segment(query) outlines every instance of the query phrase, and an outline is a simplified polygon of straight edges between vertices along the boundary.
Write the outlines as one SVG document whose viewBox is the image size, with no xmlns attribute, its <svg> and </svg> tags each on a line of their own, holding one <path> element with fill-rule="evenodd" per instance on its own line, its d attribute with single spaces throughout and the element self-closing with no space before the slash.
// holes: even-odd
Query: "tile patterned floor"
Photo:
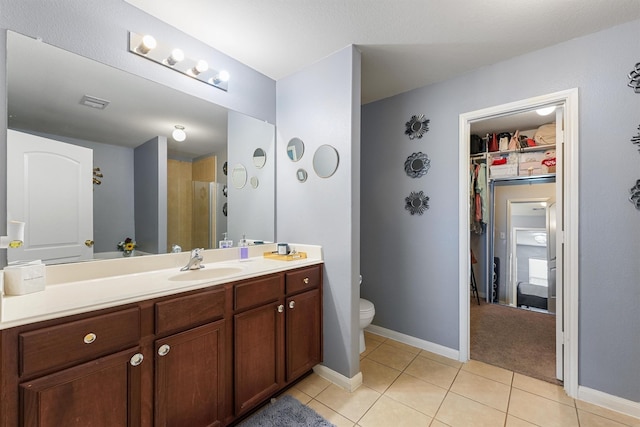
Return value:
<svg viewBox="0 0 640 427">
<path fill-rule="evenodd" d="M 465 364 L 370 333 L 365 333 L 367 350 L 361 356 L 362 386 L 351 394 L 314 373 L 286 391 L 339 427 L 419 427 L 466 427 L 529 427 L 533 426 L 550 427 L 640 427 L 640 420 L 567 397 L 561 387 L 476 361 Z"/>
</svg>

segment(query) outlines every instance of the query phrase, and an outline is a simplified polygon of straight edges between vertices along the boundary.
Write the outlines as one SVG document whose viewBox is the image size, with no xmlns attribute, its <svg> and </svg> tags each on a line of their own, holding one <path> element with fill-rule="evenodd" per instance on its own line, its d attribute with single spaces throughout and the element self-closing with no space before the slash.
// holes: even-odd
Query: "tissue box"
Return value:
<svg viewBox="0 0 640 427">
<path fill-rule="evenodd" d="M 27 263 L 7 266 L 3 269 L 4 275 L 4 295 L 22 295 L 45 290 L 46 280 L 46 266 L 40 260 Z"/>
</svg>

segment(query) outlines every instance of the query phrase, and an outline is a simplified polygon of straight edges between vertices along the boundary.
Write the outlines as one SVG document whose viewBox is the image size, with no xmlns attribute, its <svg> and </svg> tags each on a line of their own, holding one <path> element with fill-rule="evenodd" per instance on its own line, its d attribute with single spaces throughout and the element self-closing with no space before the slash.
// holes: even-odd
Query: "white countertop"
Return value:
<svg viewBox="0 0 640 427">
<path fill-rule="evenodd" d="M 30 323 L 121 305 L 259 276 L 322 263 L 322 248 L 317 245 L 290 245 L 298 251 L 307 253 L 307 259 L 284 261 L 264 258 L 262 253 L 275 250 L 275 245 L 250 246 L 249 259 L 240 261 L 238 257 L 239 248 L 204 250 L 203 270 L 181 272 L 179 268 L 186 264 L 190 256 L 189 252 L 88 262 L 51 266 L 47 266 L 47 284 L 44 291 L 17 296 L 2 296 L 0 303 L 0 330 Z"/>
</svg>

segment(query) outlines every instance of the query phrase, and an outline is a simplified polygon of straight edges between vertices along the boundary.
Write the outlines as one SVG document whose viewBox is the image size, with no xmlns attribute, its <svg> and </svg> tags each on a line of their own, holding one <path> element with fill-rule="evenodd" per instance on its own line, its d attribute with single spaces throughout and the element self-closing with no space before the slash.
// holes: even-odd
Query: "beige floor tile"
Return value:
<svg viewBox="0 0 640 427">
<path fill-rule="evenodd" d="M 306 405 L 311 408 L 328 421 L 338 427 L 352 427 L 355 425 L 354 422 L 348 419 L 329 408 L 316 400 L 313 400 Z"/>
<path fill-rule="evenodd" d="M 377 341 L 379 343 L 385 342 L 388 339 L 384 337 L 373 333 L 369 331 L 365 330 L 364 333 L 365 338 L 365 342 L 369 340 L 373 341 Z"/>
<path fill-rule="evenodd" d="M 508 385 L 511 385 L 514 373 L 505 369 L 474 360 L 470 360 L 461 367 L 461 370 L 467 371 Z"/>
<path fill-rule="evenodd" d="M 431 418 L 413 409 L 383 395 L 364 416 L 359 420 L 358 425 L 365 427 L 386 427 L 390 426 L 399 427 L 428 427 L 431 422 Z"/>
<path fill-rule="evenodd" d="M 388 340 L 384 343 L 399 349 L 401 349 L 408 352 L 416 355 L 423 351 L 419 348 L 403 343 L 390 339 L 386 339 Z"/>
<path fill-rule="evenodd" d="M 404 350 L 393 347 L 385 342 L 370 353 L 367 357 L 372 360 L 387 366 L 398 370 L 402 370 L 406 368 L 417 355 Z"/>
<path fill-rule="evenodd" d="M 578 410 L 579 423 L 581 427 L 626 427 L 626 425 L 610 419 L 589 412 Z"/>
<path fill-rule="evenodd" d="M 325 379 L 314 373 L 312 373 L 301 381 L 297 383 L 294 387 L 306 394 L 312 397 L 316 396 L 325 389 L 331 385 L 331 382 Z"/>
<path fill-rule="evenodd" d="M 451 392 L 448 393 L 436 415 L 436 419 L 452 427 L 495 427 L 504 425 L 506 415 L 505 413 L 477 402 Z"/>
<path fill-rule="evenodd" d="M 438 420 L 434 419 L 430 425 L 430 427 L 449 427 L 448 425 Z"/>
<path fill-rule="evenodd" d="M 569 406 L 516 388 L 512 388 L 511 396 L 508 410 L 509 414 L 521 419 L 543 427 L 578 427 L 577 413 L 575 407 Z"/>
<path fill-rule="evenodd" d="M 290 387 L 284 394 L 285 395 L 289 395 L 293 397 L 299 401 L 304 404 L 307 404 L 312 399 L 311 396 L 310 396 L 305 393 L 294 387 Z"/>
<path fill-rule="evenodd" d="M 380 346 L 383 342 L 384 338 L 367 332 L 365 330 L 365 351 L 359 354 L 361 359 L 367 356 L 374 350 Z"/>
<path fill-rule="evenodd" d="M 580 411 L 584 411 L 607 418 L 618 422 L 624 425 L 629 426 L 636 427 L 640 427 L 640 418 L 637 418 L 613 411 L 596 405 L 579 400 L 575 400 L 576 406 Z"/>
<path fill-rule="evenodd" d="M 450 389 L 451 391 L 504 412 L 507 411 L 511 389 L 508 385 L 471 373 L 464 371 L 460 371 Z"/>
<path fill-rule="evenodd" d="M 384 395 L 393 399 L 431 417 L 435 415 L 445 397 L 447 390 L 407 374 L 402 374 L 391 386 Z"/>
<path fill-rule="evenodd" d="M 450 366 L 422 357 L 418 357 L 405 369 L 405 373 L 431 383 L 446 389 L 449 389 L 455 378 L 459 370 Z"/>
<path fill-rule="evenodd" d="M 356 422 L 370 409 L 381 394 L 372 389 L 363 385 L 353 392 L 349 392 L 335 385 L 331 385 L 315 397 L 316 400 L 343 416 L 354 422 Z"/>
<path fill-rule="evenodd" d="M 453 367 L 455 368 L 459 368 L 464 364 L 457 360 L 446 357 L 426 350 L 422 350 L 419 354 L 419 356 L 428 358 Z"/>
<path fill-rule="evenodd" d="M 561 386 L 526 376 L 516 373 L 514 375 L 512 386 L 519 389 L 571 406 L 576 406 L 573 398 L 569 397 Z"/>
<path fill-rule="evenodd" d="M 381 393 L 383 393 L 396 379 L 401 373 L 401 371 L 386 366 L 365 357 L 360 363 L 360 367 L 363 377 L 363 384 Z"/>
<path fill-rule="evenodd" d="M 520 419 L 508 414 L 506 422 L 505 427 L 537 427 L 536 425 Z"/>
</svg>

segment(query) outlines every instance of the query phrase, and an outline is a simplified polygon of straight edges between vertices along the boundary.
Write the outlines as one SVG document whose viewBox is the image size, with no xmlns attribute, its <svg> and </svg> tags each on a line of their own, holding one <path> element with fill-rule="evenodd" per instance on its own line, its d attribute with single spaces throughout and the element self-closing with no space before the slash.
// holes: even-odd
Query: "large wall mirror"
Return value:
<svg viewBox="0 0 640 427">
<path fill-rule="evenodd" d="M 93 157 L 94 180 L 92 186 L 92 205 L 86 215 L 92 215 L 93 235 L 79 238 L 91 246 L 87 260 L 120 256 L 116 245 L 128 237 L 135 238 L 138 253 L 166 253 L 176 244 L 187 250 L 196 247 L 214 248 L 231 220 L 222 214 L 222 207 L 228 203 L 230 215 L 244 209 L 234 205 L 234 195 L 223 192 L 227 179 L 222 170 L 223 163 L 252 162 L 251 154 L 257 145 L 269 149 L 275 142 L 275 128 L 268 124 L 267 139 L 264 143 L 254 140 L 249 142 L 247 158 L 232 158 L 228 145 L 232 130 L 229 124 L 230 111 L 215 104 L 16 33 L 7 31 L 8 128 L 20 132 L 91 149 Z M 274 194 L 273 181 L 262 178 L 259 191 L 265 192 L 263 211 L 274 211 Z M 251 239 L 274 241 L 274 226 L 258 230 L 241 224 L 235 228 L 254 230 Z M 185 129 L 186 140 L 178 143 L 171 135 L 177 124 Z M 25 240 L 39 238 L 27 218 L 22 218 L 27 223 Z M 83 260 L 74 254 L 64 254 L 56 262 L 70 262 Z M 265 122 L 245 116 L 243 129 L 254 122 L 264 130 Z M 267 161 L 261 173 L 275 175 L 274 164 Z M 12 187 L 15 178 L 8 176 L 7 186 Z M 56 177 L 56 171 L 50 170 L 47 175 Z M 54 229 L 57 223 L 53 222 L 46 228 Z M 59 188 L 60 194 L 65 194 L 65 188 Z M 8 216 L 15 216 L 9 209 Z"/>
</svg>

